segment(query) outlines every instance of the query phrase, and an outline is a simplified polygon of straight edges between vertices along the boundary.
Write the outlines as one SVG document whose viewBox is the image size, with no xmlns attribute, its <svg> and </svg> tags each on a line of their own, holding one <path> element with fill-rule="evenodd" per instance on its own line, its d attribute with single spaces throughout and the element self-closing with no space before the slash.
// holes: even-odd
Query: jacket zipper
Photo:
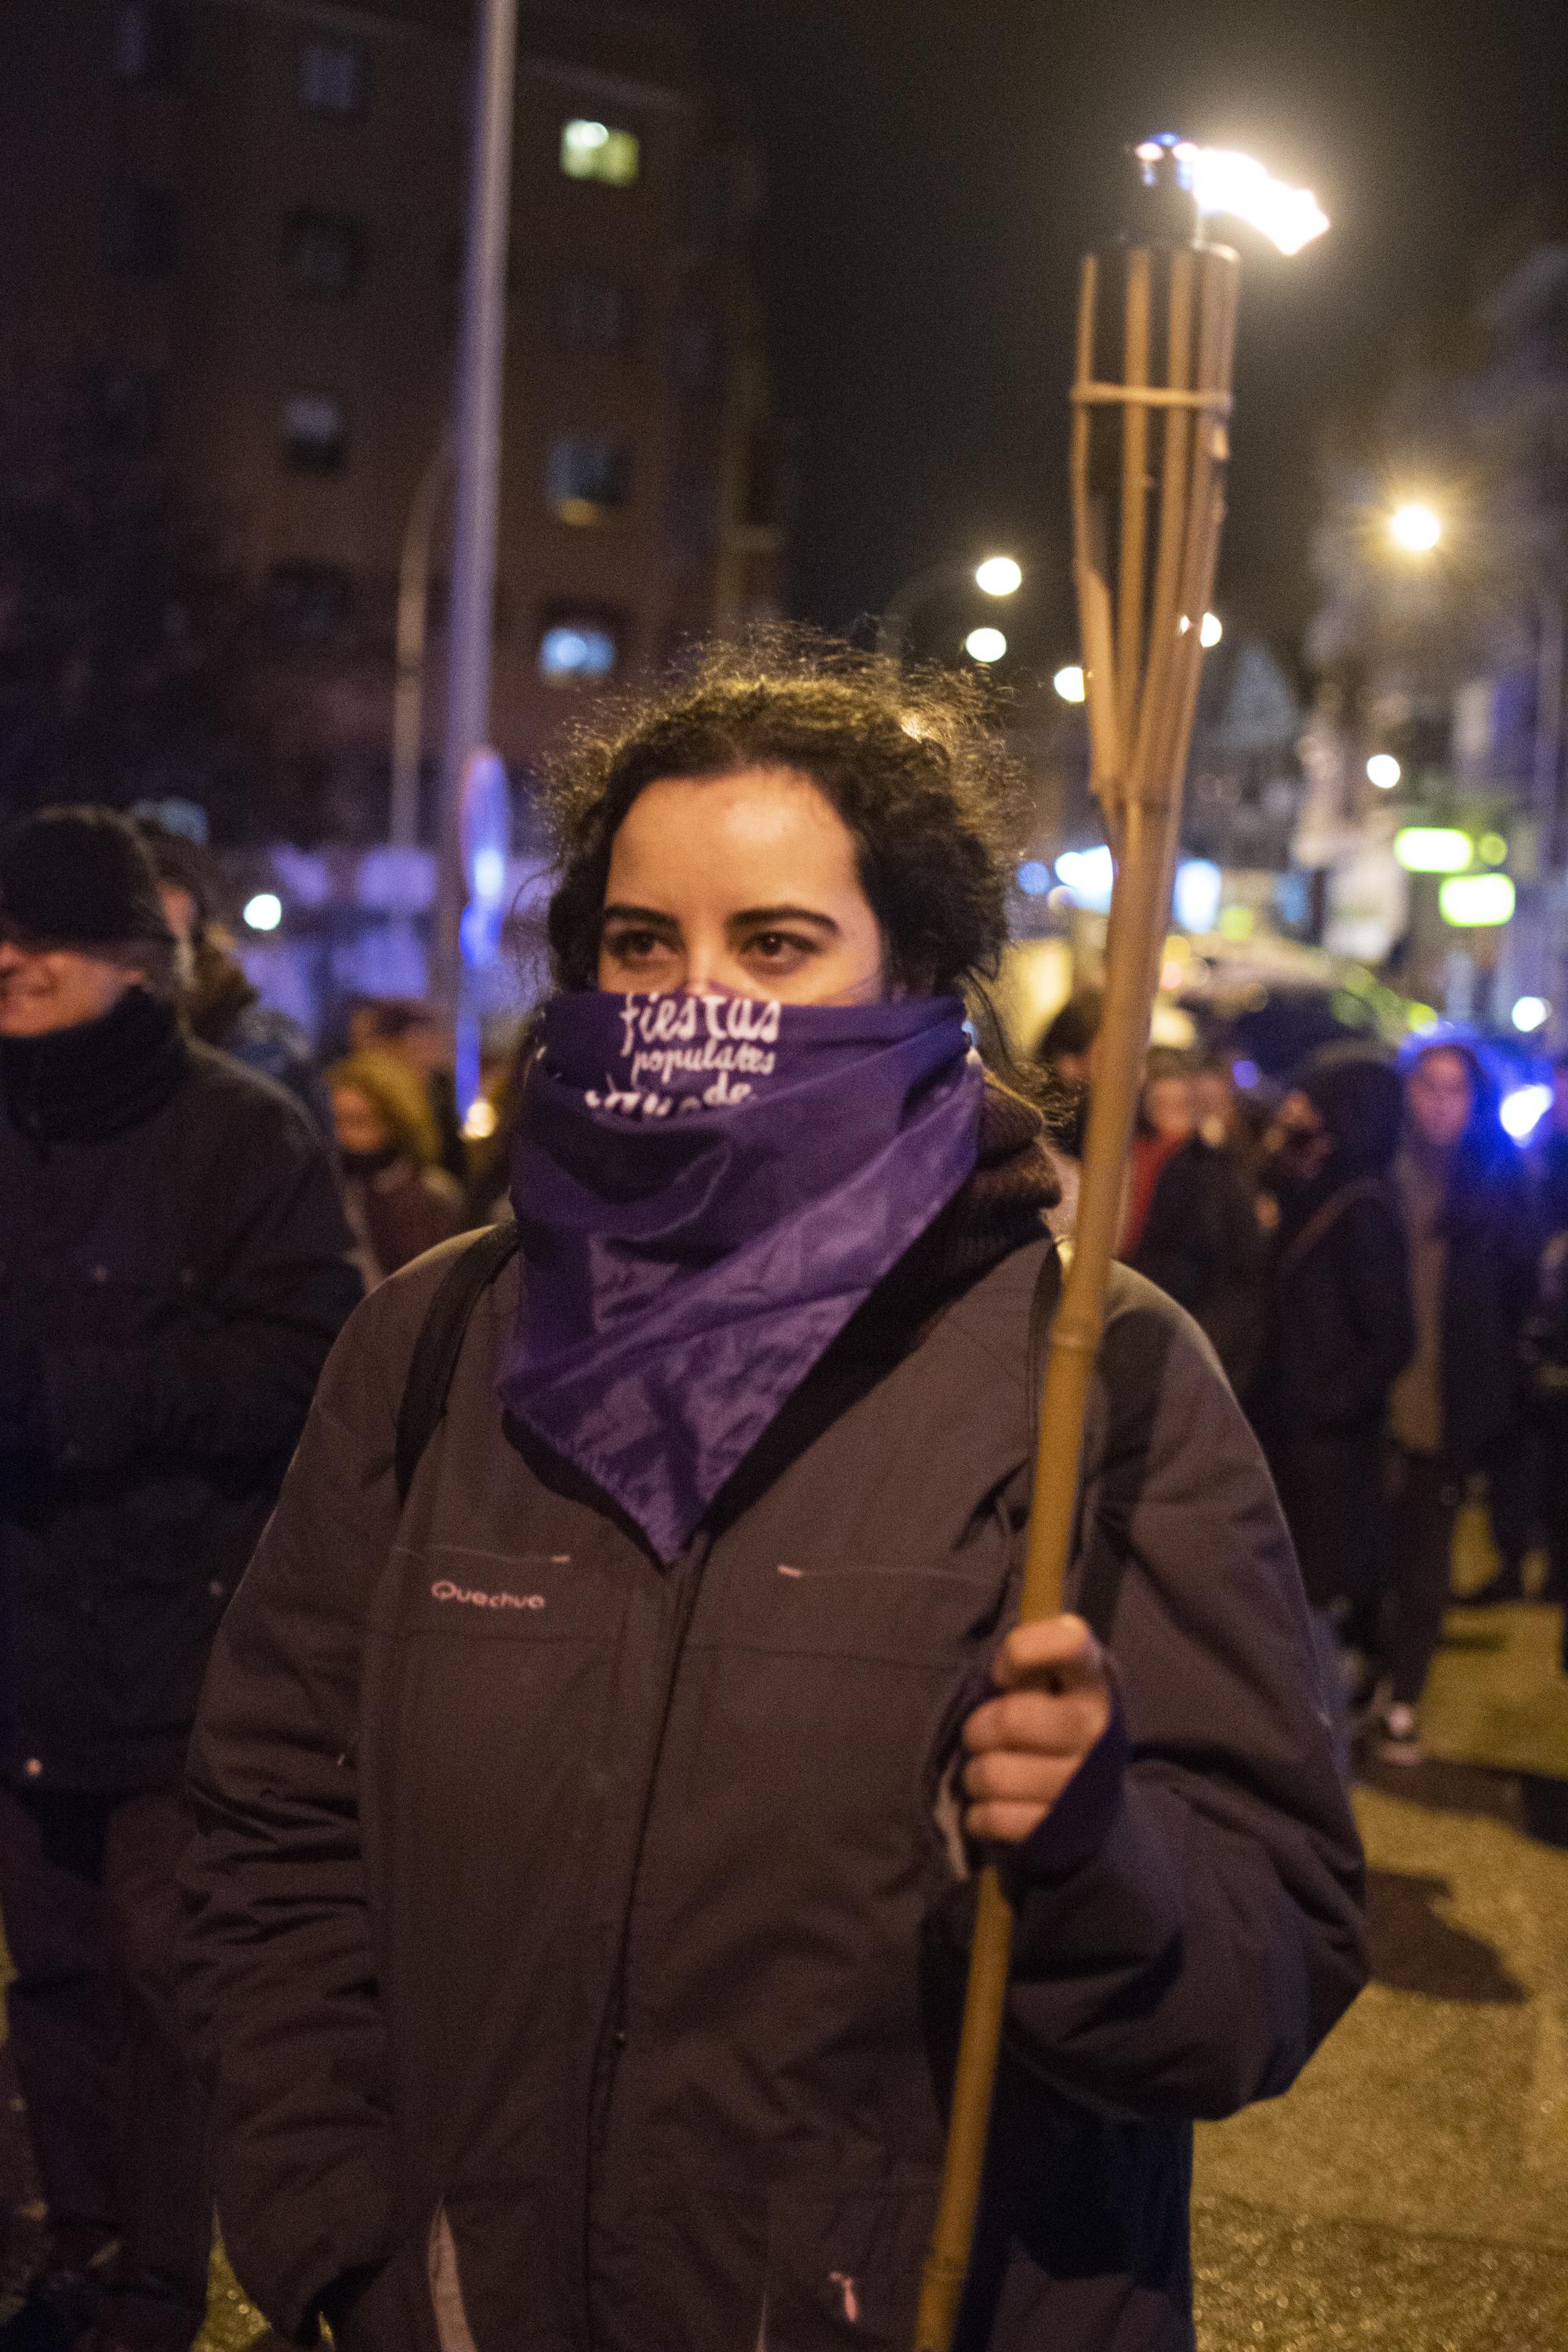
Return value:
<svg viewBox="0 0 1568 2352">
<path fill-rule="evenodd" d="M 668 1573 L 688 1580 L 680 1591 L 668 1647 L 658 1729 L 643 1788 L 637 1838 L 621 1923 L 616 1959 L 594 2058 L 584 2200 L 583 2289 L 585 2344 L 594 2343 L 591 2239 L 598 2158 L 626 2036 L 624 2027 L 626 1978 L 631 1927 L 640 1880 L 647 1834 L 680 1667 L 711 1549 L 711 1538 L 700 1532 Z"/>
</svg>

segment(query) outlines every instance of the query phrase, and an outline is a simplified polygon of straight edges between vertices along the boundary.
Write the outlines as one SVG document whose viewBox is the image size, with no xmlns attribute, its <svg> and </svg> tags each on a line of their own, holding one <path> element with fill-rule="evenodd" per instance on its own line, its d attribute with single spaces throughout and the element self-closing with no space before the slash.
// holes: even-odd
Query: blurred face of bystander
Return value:
<svg viewBox="0 0 1568 2352">
<path fill-rule="evenodd" d="M 1143 1100 L 1144 1117 L 1157 1136 L 1179 1140 L 1190 1136 L 1195 1129 L 1196 1115 L 1192 1080 L 1184 1076 L 1163 1076 L 1150 1080 L 1145 1086 Z"/>
<path fill-rule="evenodd" d="M 343 1152 L 359 1155 L 371 1154 L 385 1150 L 392 1139 L 379 1111 L 365 1094 L 351 1085 L 334 1088 L 332 1097 L 335 1130 L 339 1147 Z"/>
<path fill-rule="evenodd" d="M 1309 1177 L 1327 1160 L 1333 1148 L 1333 1140 L 1311 1098 L 1301 1088 L 1293 1088 L 1286 1095 L 1279 1108 L 1277 1121 L 1280 1146 L 1296 1171 Z"/>
<path fill-rule="evenodd" d="M 1450 1150 L 1458 1143 L 1471 1118 L 1474 1107 L 1474 1092 L 1469 1071 L 1462 1055 L 1439 1048 L 1424 1055 L 1410 1073 L 1405 1091 L 1410 1116 L 1420 1137 L 1436 1150 Z"/>
<path fill-rule="evenodd" d="M 194 945 L 197 928 L 197 906 L 193 893 L 176 882 L 160 880 L 158 893 L 164 916 L 177 941 L 187 949 Z"/>
<path fill-rule="evenodd" d="M 710 778 L 657 780 L 639 794 L 615 835 L 607 880 L 597 978 L 600 988 L 616 992 L 723 992 L 801 1004 L 849 1005 L 885 999 L 885 950 L 879 923 L 860 884 L 853 837 L 826 796 L 808 778 L 785 769 L 753 769 Z"/>
<path fill-rule="evenodd" d="M 0 1037 L 35 1037 L 82 1025 L 106 1016 L 142 974 L 121 964 L 71 948 L 26 945 L 0 938 Z"/>
</svg>

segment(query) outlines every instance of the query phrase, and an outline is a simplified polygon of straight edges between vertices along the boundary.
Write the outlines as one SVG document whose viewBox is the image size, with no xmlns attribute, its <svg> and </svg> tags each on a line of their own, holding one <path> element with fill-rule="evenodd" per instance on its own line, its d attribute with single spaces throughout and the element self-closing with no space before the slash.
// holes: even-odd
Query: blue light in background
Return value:
<svg viewBox="0 0 1568 2352">
<path fill-rule="evenodd" d="M 614 635 L 608 628 L 585 623 L 553 625 L 543 632 L 539 644 L 538 667 L 541 677 L 556 683 L 607 677 L 616 668 L 616 646 Z"/>
<path fill-rule="evenodd" d="M 1018 887 L 1026 895 L 1033 897 L 1045 895 L 1051 888 L 1051 874 L 1047 866 L 1039 860 L 1026 860 L 1019 866 L 1016 877 Z"/>
<path fill-rule="evenodd" d="M 1500 1111 L 1501 1124 L 1516 1143 L 1523 1143 L 1552 1104 L 1552 1089 L 1549 1085 L 1537 1083 L 1517 1087 L 1503 1096 Z"/>
</svg>

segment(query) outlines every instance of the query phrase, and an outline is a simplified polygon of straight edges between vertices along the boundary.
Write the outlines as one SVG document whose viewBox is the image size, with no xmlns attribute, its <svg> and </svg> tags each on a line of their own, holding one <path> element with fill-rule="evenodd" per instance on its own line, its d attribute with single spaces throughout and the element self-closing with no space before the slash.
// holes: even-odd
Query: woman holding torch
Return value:
<svg viewBox="0 0 1568 2352">
<path fill-rule="evenodd" d="M 224 1626 L 195 1748 L 195 1999 L 216 2091 L 219 2214 L 239 2278 L 286 2336 L 308 2344 L 324 2315 L 346 2352 L 789 2352 L 908 2345 L 935 2192 L 979 1860 L 1000 1860 L 1015 1909 L 1005 2053 L 961 2341 L 999 2352 L 1192 2345 L 1186 2207 L 1192 2121 L 1283 2090 L 1362 1981 L 1358 1845 L 1333 1766 L 1298 1574 L 1259 1454 L 1206 1344 L 1183 1313 L 1130 1272 L 1114 1274 L 1093 1387 L 1065 1612 L 1014 1625 L 1035 1460 L 1042 1340 L 1059 1288 L 1038 1119 L 971 1051 L 963 999 L 994 967 L 1005 928 L 1007 761 L 962 686 L 909 681 L 890 664 L 730 648 L 577 744 L 558 795 L 563 862 L 549 919 L 556 980 L 526 1088 L 513 1181 L 520 1247 L 453 1243 L 382 1286 L 339 1343 L 273 1525 Z"/>
</svg>

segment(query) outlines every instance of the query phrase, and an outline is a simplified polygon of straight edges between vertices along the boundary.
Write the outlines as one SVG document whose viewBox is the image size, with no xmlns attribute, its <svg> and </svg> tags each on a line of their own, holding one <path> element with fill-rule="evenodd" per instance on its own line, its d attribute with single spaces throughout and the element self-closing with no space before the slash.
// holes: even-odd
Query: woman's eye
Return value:
<svg viewBox="0 0 1568 2352">
<path fill-rule="evenodd" d="M 799 936 L 778 931 L 764 931 L 752 936 L 746 943 L 746 954 L 753 960 L 771 966 L 797 961 L 812 951 L 814 943 Z"/>
<path fill-rule="evenodd" d="M 621 930 L 607 935 L 605 941 L 605 952 L 616 961 L 623 962 L 637 962 L 648 961 L 664 950 L 668 944 L 660 935 L 649 930 Z"/>
</svg>

